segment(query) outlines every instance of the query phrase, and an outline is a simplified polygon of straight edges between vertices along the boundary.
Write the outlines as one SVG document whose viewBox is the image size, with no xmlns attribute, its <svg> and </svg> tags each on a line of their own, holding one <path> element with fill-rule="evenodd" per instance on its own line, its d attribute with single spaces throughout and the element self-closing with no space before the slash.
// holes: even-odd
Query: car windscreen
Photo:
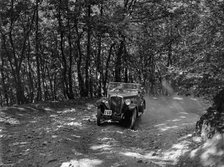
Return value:
<svg viewBox="0 0 224 167">
<path fill-rule="evenodd" d="M 109 83 L 108 87 L 108 91 L 115 91 L 121 89 L 123 87 L 122 83 L 116 82 L 111 82 L 113 83 Z"/>
<path fill-rule="evenodd" d="M 127 92 L 134 91 L 138 91 L 140 87 L 140 86 L 139 84 L 129 83 L 122 83 L 116 82 L 112 82 L 110 83 L 109 83 L 108 87 L 108 91 L 113 92 L 113 91 L 117 92 L 118 90 L 118 92 L 123 91 Z"/>
</svg>

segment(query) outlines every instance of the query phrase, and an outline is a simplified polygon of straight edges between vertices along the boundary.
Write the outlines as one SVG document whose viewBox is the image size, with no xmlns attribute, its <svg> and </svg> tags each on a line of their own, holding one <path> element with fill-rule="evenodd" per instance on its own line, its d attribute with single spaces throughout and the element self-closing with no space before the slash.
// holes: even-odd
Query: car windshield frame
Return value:
<svg viewBox="0 0 224 167">
<path fill-rule="evenodd" d="M 136 83 L 132 83 L 116 82 L 109 82 L 108 85 L 108 89 L 107 87 L 108 92 L 127 92 L 125 93 L 130 92 L 136 92 L 140 89 L 141 85 L 141 84 Z"/>
</svg>

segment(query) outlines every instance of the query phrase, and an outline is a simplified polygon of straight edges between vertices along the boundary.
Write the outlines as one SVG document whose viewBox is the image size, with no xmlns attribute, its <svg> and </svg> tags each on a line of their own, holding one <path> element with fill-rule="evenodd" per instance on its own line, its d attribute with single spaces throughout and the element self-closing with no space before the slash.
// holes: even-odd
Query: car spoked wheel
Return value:
<svg viewBox="0 0 224 167">
<path fill-rule="evenodd" d="M 102 115 L 101 108 L 97 108 L 97 117 L 96 115 L 97 119 L 97 124 L 99 127 L 102 123 L 101 124 L 101 119 Z"/>
<path fill-rule="evenodd" d="M 137 111 L 135 108 L 134 110 L 131 117 L 130 124 L 130 129 L 134 129 L 135 124 L 137 115 Z"/>
</svg>

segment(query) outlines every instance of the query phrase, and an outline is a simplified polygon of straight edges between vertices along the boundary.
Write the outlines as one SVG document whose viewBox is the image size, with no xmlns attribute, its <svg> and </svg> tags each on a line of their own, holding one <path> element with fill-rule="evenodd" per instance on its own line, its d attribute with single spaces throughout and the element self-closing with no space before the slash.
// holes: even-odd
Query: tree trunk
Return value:
<svg viewBox="0 0 224 167">
<path fill-rule="evenodd" d="M 124 63 L 124 82 L 127 83 L 128 83 L 128 77 L 129 79 L 128 74 L 128 54 L 126 48 L 126 46 L 124 46 L 124 55 L 123 59 Z"/>
<path fill-rule="evenodd" d="M 26 103 L 26 99 L 24 93 L 24 87 L 22 85 L 21 78 L 20 74 L 21 75 L 19 71 L 17 71 L 16 74 L 16 79 L 15 77 L 16 83 L 15 82 L 16 86 L 16 96 L 17 104 L 22 104 Z"/>
<path fill-rule="evenodd" d="M 9 105 L 9 101 L 6 84 L 6 78 L 3 70 L 4 66 L 4 60 L 2 54 L 1 56 L 1 60 L 2 62 L 1 67 L 3 68 L 0 68 L 1 72 L 1 78 L 2 84 L 1 82 L 3 90 L 3 92 L 2 90 L 4 97 L 7 107 Z M 1 103 L 5 104 L 3 102 L 3 98 L 1 102 Z M 0 94 L 1 98 L 2 98 L 2 97 Z"/>
<path fill-rule="evenodd" d="M 36 48 L 35 52 L 36 50 L 36 57 L 37 73 L 37 101 L 41 101 L 42 100 L 42 96 L 41 81 L 40 67 L 39 46 L 39 21 L 38 23 L 39 17 L 39 11 L 38 13 L 39 7 L 39 0 L 36 0 L 36 25 L 35 40 L 36 45 L 35 50 Z"/>
<path fill-rule="evenodd" d="M 155 88 L 154 90 L 155 84 L 155 70 L 154 65 L 155 67 L 154 62 L 153 60 L 151 63 L 151 74 L 150 78 L 151 86 L 151 91 L 153 95 L 155 92 Z M 153 55 L 151 56 L 153 57 Z M 152 58 L 152 59 L 153 59 L 154 58 Z"/>
<path fill-rule="evenodd" d="M 168 67 L 172 65 L 172 43 L 171 41 L 168 47 L 168 53 L 167 66 Z"/>
<path fill-rule="evenodd" d="M 87 50 L 86 57 L 85 72 L 85 96 L 88 97 L 89 93 L 90 84 L 89 81 L 89 67 L 90 63 L 91 49 L 91 27 L 90 23 L 91 13 L 91 4 L 88 4 L 87 9 L 87 28 L 88 26 L 87 31 Z"/>
<path fill-rule="evenodd" d="M 55 74 L 53 77 L 53 94 L 54 100 L 57 100 L 57 87 L 56 89 L 57 83 L 57 78 Z"/>
<path fill-rule="evenodd" d="M 17 104 L 24 104 L 26 101 L 24 93 L 24 90 L 22 84 L 20 70 L 21 65 L 22 61 L 24 55 L 23 55 L 25 50 L 25 46 L 26 36 L 24 38 L 22 51 L 20 56 L 20 60 L 16 55 L 16 51 L 13 39 L 13 33 L 12 35 L 13 30 L 13 26 L 14 20 L 15 19 L 13 14 L 14 12 L 14 0 L 11 0 L 11 10 L 10 23 L 9 38 L 12 49 L 12 53 L 14 60 L 14 62 L 12 62 L 10 53 L 8 56 L 11 66 L 12 72 L 14 77 L 14 81 L 16 89 L 16 98 Z M 5 49 L 7 50 L 6 46 Z M 28 37 L 28 32 L 27 35 Z M 14 68 L 13 66 L 14 64 Z"/>
<path fill-rule="evenodd" d="M 98 82 L 98 86 L 100 87 L 97 87 L 98 94 L 97 92 L 98 97 L 101 97 L 102 96 L 101 92 L 102 86 L 103 70 L 102 66 L 101 65 L 101 54 L 102 36 L 101 38 L 102 33 L 100 31 L 99 33 L 98 40 L 98 44 L 97 59 L 97 75 L 96 75 Z M 100 11 L 100 15 L 102 18 L 103 14 L 103 7 L 101 4 Z"/>
<path fill-rule="evenodd" d="M 172 51 L 173 37 L 173 27 L 172 26 L 173 22 L 173 18 L 174 17 L 170 16 L 170 29 L 169 34 L 170 40 L 168 44 L 168 53 L 167 66 L 168 68 L 171 64 L 172 66 Z"/>
<path fill-rule="evenodd" d="M 58 20 L 60 35 L 60 49 L 62 58 L 63 72 L 63 78 L 64 94 L 65 98 L 67 98 L 69 93 L 68 94 L 68 89 L 67 74 L 67 64 L 66 57 L 64 51 L 64 31 L 62 23 L 61 12 L 62 1 L 60 0 L 59 6 L 60 4 L 58 11 L 59 9 L 58 14 Z"/>
<path fill-rule="evenodd" d="M 79 33 L 78 30 L 78 23 L 76 19 L 76 27 L 75 25 L 77 36 L 78 36 L 77 39 L 76 43 L 78 51 L 78 55 L 77 66 L 78 79 L 79 85 L 79 91 L 80 89 L 79 93 L 81 97 L 84 97 L 85 93 L 85 87 L 83 79 L 82 70 L 81 71 L 82 58 L 83 54 L 82 53 L 80 39 L 81 38 Z"/>
<path fill-rule="evenodd" d="M 32 103 L 34 99 L 34 87 L 32 73 L 32 69 L 30 59 L 31 54 L 30 56 L 31 51 L 30 44 L 30 40 L 28 40 L 28 46 L 29 48 L 27 62 L 28 60 L 28 69 L 29 83 L 29 102 L 31 102 Z"/>
<path fill-rule="evenodd" d="M 73 85 L 72 74 L 73 59 L 72 50 L 72 36 L 71 29 L 70 20 L 70 16 L 69 1 L 67 3 L 66 9 L 67 7 L 66 11 L 67 9 L 67 27 L 68 31 L 67 36 L 69 47 L 69 61 L 68 66 L 69 64 L 68 71 L 68 93 L 67 95 L 69 99 L 74 99 Z"/>
<path fill-rule="evenodd" d="M 115 82 L 121 82 L 121 75 L 122 61 L 122 57 L 124 49 L 124 39 L 122 39 L 120 43 L 119 49 L 118 50 L 116 59 L 115 64 Z"/>
<path fill-rule="evenodd" d="M 103 84 L 104 95 L 106 95 L 106 85 L 108 81 L 108 75 L 109 65 L 112 53 L 113 49 L 113 48 L 115 45 L 115 43 L 113 43 L 110 47 L 107 60 L 106 62 L 105 73 L 104 77 Z"/>
<path fill-rule="evenodd" d="M 83 55 L 79 53 L 79 58 L 77 64 L 77 68 L 78 76 L 79 86 L 80 92 L 79 92 L 81 97 L 84 97 L 85 95 L 85 90 L 83 78 L 81 70 L 82 56 Z"/>
<path fill-rule="evenodd" d="M 72 76 L 72 67 L 73 63 L 72 48 L 71 33 L 70 22 L 69 15 L 67 19 L 68 35 L 69 51 L 69 63 L 68 78 L 69 89 L 68 92 L 68 98 L 70 99 L 74 99 L 73 85 Z M 69 13 L 69 9 L 67 9 L 68 11 Z"/>
<path fill-rule="evenodd" d="M 43 97 L 46 102 L 47 98 L 46 93 L 48 91 L 47 88 L 46 78 L 45 65 L 46 64 L 40 56 L 40 62 L 41 66 L 39 67 L 41 67 L 42 75 L 41 74 L 42 79 L 41 77 L 42 83 L 42 91 L 44 96 Z"/>
<path fill-rule="evenodd" d="M 96 61 L 97 65 L 97 75 L 96 75 L 98 83 L 97 89 L 98 95 L 97 93 L 98 97 L 99 97 L 103 96 L 101 94 L 102 85 L 101 82 L 102 78 L 102 74 L 101 59 L 101 41 L 102 43 L 101 38 L 101 36 L 99 36 L 98 39 L 98 48 L 97 59 L 97 63 Z"/>
<path fill-rule="evenodd" d="M 53 84 L 53 80 L 54 76 L 51 76 L 50 71 L 47 65 L 46 67 L 46 71 L 48 79 L 50 83 L 49 87 L 50 85 L 50 95 L 49 96 L 51 100 L 54 100 L 54 95 Z"/>
</svg>

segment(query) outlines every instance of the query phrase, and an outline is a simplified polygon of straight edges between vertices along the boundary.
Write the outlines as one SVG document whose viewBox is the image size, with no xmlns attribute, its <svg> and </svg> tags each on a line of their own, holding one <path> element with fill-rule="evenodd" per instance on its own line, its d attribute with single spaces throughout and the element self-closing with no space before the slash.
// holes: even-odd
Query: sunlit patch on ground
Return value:
<svg viewBox="0 0 224 167">
<path fill-rule="evenodd" d="M 73 147 L 72 152 L 75 156 L 82 156 L 84 154 L 82 153 L 81 153 L 75 149 Z"/>
<path fill-rule="evenodd" d="M 54 110 L 48 107 L 44 108 L 45 111 L 50 111 L 50 112 L 54 111 Z"/>
<path fill-rule="evenodd" d="M 91 122 L 96 121 L 96 115 L 95 114 L 90 116 L 85 116 L 81 119 L 84 121 L 93 121 Z"/>
<path fill-rule="evenodd" d="M 3 115 L 5 116 L 0 116 L 0 122 L 7 123 L 14 125 L 20 124 L 20 121 L 14 118 L 12 118 L 8 116 Z"/>
<path fill-rule="evenodd" d="M 198 101 L 196 98 L 190 98 L 191 100 Z"/>
<path fill-rule="evenodd" d="M 56 135 L 52 135 L 52 137 L 53 139 L 59 137 Z"/>
<path fill-rule="evenodd" d="M 3 132 L 2 134 L 3 130 L 3 127 L 0 127 L 0 138 L 4 137 L 3 136 Z"/>
<path fill-rule="evenodd" d="M 59 116 L 55 114 L 50 115 L 49 117 L 53 118 L 57 118 Z"/>
<path fill-rule="evenodd" d="M 79 160 L 70 160 L 72 161 L 62 163 L 61 167 L 95 167 L 103 163 L 103 161 L 98 159 L 81 159 Z"/>
<path fill-rule="evenodd" d="M 186 112 L 180 112 L 180 114 L 183 114 L 188 115 L 188 113 Z"/>
<path fill-rule="evenodd" d="M 23 117 L 24 117 L 25 114 L 17 114 L 18 116 Z"/>
<path fill-rule="evenodd" d="M 190 156 L 192 158 L 198 157 L 196 156 L 199 155 L 200 160 L 203 165 L 206 166 L 216 166 L 223 167 L 224 165 L 224 135 L 217 134 L 216 136 L 215 136 L 211 139 L 206 142 L 200 147 L 196 149 L 191 151 Z"/>
<path fill-rule="evenodd" d="M 104 137 L 100 138 L 102 137 L 98 137 L 97 140 L 98 141 L 97 144 L 90 146 L 90 149 L 95 151 L 97 150 L 101 151 L 99 150 L 103 151 L 110 151 L 115 149 L 118 143 L 114 138 Z M 103 152 L 105 153 L 107 152 Z"/>
<path fill-rule="evenodd" d="M 64 114 L 69 113 L 76 112 L 76 109 L 74 108 L 70 108 L 72 109 L 65 109 L 61 111 L 57 111 L 58 114 Z"/>
<path fill-rule="evenodd" d="M 53 130 L 52 129 L 48 127 L 44 129 L 45 131 L 45 132 L 49 133 Z"/>
<path fill-rule="evenodd" d="M 105 150 L 103 151 L 110 150 L 111 150 L 111 145 L 107 144 L 102 144 L 100 145 L 95 145 L 90 147 L 90 149 L 95 150 L 103 150 L 101 151 Z"/>
<path fill-rule="evenodd" d="M 156 125 L 153 127 L 157 127 L 159 130 L 163 132 L 168 130 L 175 129 L 176 129 L 180 126 L 174 125 L 160 124 Z"/>
<path fill-rule="evenodd" d="M 65 125 L 74 126 L 78 127 L 82 127 L 82 124 L 79 122 L 68 122 L 70 123 L 65 123 Z"/>
<path fill-rule="evenodd" d="M 99 141 L 110 141 L 115 139 L 112 138 L 105 137 L 101 138 L 98 138 Z"/>
<path fill-rule="evenodd" d="M 16 142 L 11 144 L 13 145 L 11 146 L 24 145 L 28 144 L 28 142 Z"/>
<path fill-rule="evenodd" d="M 161 128 L 160 129 L 162 132 L 165 131 L 172 129 L 177 129 L 179 127 L 177 126 L 165 126 L 167 127 Z"/>
<path fill-rule="evenodd" d="M 193 124 L 195 123 L 187 123 L 189 122 L 178 124 L 178 122 L 174 122 L 177 123 L 172 125 L 168 124 L 157 126 L 159 125 L 153 126 L 156 127 L 162 132 L 165 132 L 169 130 L 174 130 L 185 127 L 186 126 L 188 126 Z"/>
<path fill-rule="evenodd" d="M 105 133 L 112 133 L 110 134 L 114 133 L 123 134 L 124 132 L 123 131 L 115 130 L 111 130 L 111 128 L 108 128 L 100 130 Z"/>
<path fill-rule="evenodd" d="M 33 124 L 37 123 L 37 120 L 31 120 L 33 121 L 28 121 Z"/>
<path fill-rule="evenodd" d="M 77 138 L 81 138 L 81 136 L 76 135 L 72 134 L 71 136 Z"/>
<path fill-rule="evenodd" d="M 87 106 L 87 110 L 90 110 L 95 108 L 95 105 L 88 103 L 85 105 Z"/>
<path fill-rule="evenodd" d="M 167 125 L 163 123 L 161 124 L 155 125 L 154 127 L 166 126 Z"/>
<path fill-rule="evenodd" d="M 56 115 L 50 115 L 50 118 L 51 116 L 53 123 L 51 124 L 55 127 L 54 130 L 55 131 L 59 130 L 59 129 L 64 127 L 65 126 L 70 126 L 74 127 L 79 128 L 79 129 L 84 128 L 82 123 L 81 121 L 83 120 L 75 120 L 78 118 L 74 117 L 68 117 L 70 116 L 64 117 L 60 117 L 60 118 Z"/>
<path fill-rule="evenodd" d="M 179 138 L 178 141 L 184 140 L 185 139 L 193 137 L 192 136 L 192 134 L 188 134 L 184 136 Z"/>
<path fill-rule="evenodd" d="M 183 100 L 183 98 L 181 97 L 176 96 L 172 98 L 174 99 L 172 100 Z"/>
<path fill-rule="evenodd" d="M 72 117 L 71 118 L 67 118 L 68 121 L 75 121 L 77 119 Z"/>
<path fill-rule="evenodd" d="M 120 131 L 116 131 L 116 133 L 123 134 L 125 132 Z M 132 131 L 134 131 L 133 129 Z"/>
<path fill-rule="evenodd" d="M 192 143 L 188 141 L 182 141 L 176 144 L 172 144 L 174 145 L 170 148 L 166 150 L 161 150 L 153 151 L 147 152 L 149 153 L 142 154 L 135 152 L 122 152 L 119 154 L 126 156 L 141 159 L 147 161 L 149 161 L 162 166 L 173 165 L 177 164 L 178 161 L 180 156 L 184 155 L 185 153 L 189 151 L 189 145 Z"/>
<path fill-rule="evenodd" d="M 191 139 L 195 142 L 198 143 L 202 142 L 202 138 L 200 137 L 195 136 Z"/>
<path fill-rule="evenodd" d="M 168 120 L 166 121 L 173 122 L 178 122 L 182 120 L 180 119 L 174 119 L 172 120 Z"/>
<path fill-rule="evenodd" d="M 18 107 L 15 109 L 17 109 L 21 111 L 27 111 L 25 110 L 27 109 Z"/>
</svg>

